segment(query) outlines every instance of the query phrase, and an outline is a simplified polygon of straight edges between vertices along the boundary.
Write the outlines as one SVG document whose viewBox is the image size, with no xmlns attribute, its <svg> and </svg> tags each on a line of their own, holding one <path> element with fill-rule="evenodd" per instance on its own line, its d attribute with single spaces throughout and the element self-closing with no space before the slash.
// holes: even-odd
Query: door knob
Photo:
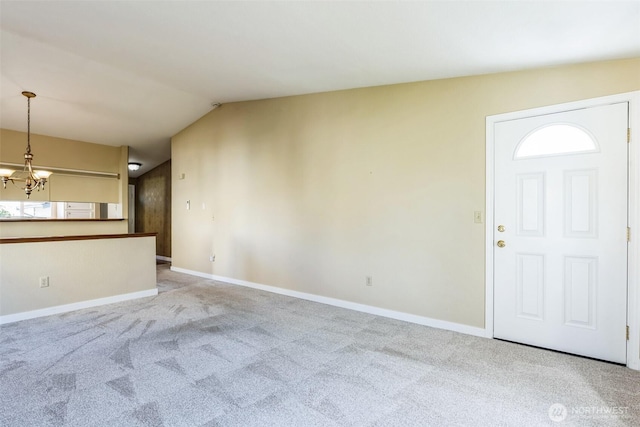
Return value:
<svg viewBox="0 0 640 427">
<path fill-rule="evenodd" d="M 505 230 L 505 226 L 503 225 L 499 225 L 497 228 L 498 231 L 500 232 L 504 232 Z"/>
<path fill-rule="evenodd" d="M 503 240 L 499 240 L 497 243 L 497 246 L 501 248 L 505 247 L 506 245 L 506 244 Z"/>
</svg>

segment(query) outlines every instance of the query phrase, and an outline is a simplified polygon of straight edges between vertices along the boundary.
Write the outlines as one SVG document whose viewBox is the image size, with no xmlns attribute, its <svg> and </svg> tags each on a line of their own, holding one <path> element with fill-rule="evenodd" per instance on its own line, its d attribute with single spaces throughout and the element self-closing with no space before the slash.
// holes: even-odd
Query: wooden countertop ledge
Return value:
<svg viewBox="0 0 640 427">
<path fill-rule="evenodd" d="M 157 236 L 157 233 L 134 233 L 132 234 L 108 234 L 86 235 L 56 236 L 17 237 L 0 238 L 0 244 L 23 243 L 32 243 L 47 242 L 66 241 L 91 240 L 112 239 L 146 237 L 153 237 Z"/>
<path fill-rule="evenodd" d="M 120 221 L 124 221 L 124 218 L 25 218 L 19 217 L 17 218 L 0 218 L 0 222 L 8 223 L 29 222 L 68 222 L 72 221 L 81 222 L 97 222 Z"/>
</svg>

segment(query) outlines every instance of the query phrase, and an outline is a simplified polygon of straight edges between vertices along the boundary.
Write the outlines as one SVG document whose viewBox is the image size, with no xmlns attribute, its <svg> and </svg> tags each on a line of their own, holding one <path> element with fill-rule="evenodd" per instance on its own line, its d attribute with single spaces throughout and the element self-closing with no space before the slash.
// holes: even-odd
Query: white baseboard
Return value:
<svg viewBox="0 0 640 427">
<path fill-rule="evenodd" d="M 130 300 L 158 295 L 158 289 L 153 289 L 125 294 L 74 303 L 41 309 L 13 314 L 0 316 L 0 325 L 30 319 L 69 312 L 81 309 L 88 308 Z"/>
<path fill-rule="evenodd" d="M 204 273 L 172 266 L 171 270 L 177 272 L 236 285 L 252 288 L 274 293 L 297 298 L 376 315 L 431 327 L 446 330 L 482 337 L 487 337 L 485 329 L 462 324 L 435 319 L 362 304 L 347 301 L 328 297 L 275 287 L 242 280 L 230 278 Z"/>
<path fill-rule="evenodd" d="M 156 255 L 156 260 L 161 261 L 171 262 L 172 260 L 172 258 L 171 257 L 167 257 L 159 255 Z"/>
</svg>

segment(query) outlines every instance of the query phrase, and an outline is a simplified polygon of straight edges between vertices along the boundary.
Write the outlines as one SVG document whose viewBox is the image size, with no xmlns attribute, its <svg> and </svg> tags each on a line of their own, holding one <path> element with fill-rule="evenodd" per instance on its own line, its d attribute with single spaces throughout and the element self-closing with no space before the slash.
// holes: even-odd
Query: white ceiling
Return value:
<svg viewBox="0 0 640 427">
<path fill-rule="evenodd" d="M 381 1 L 288 2 L 200 1 L 0 1 L 1 54 L 0 127 L 26 131 L 26 100 L 20 92 L 27 89 L 39 95 L 32 102 L 32 132 L 105 144 L 131 146 L 130 159 L 145 164 L 136 176 L 170 158 L 170 137 L 211 110 L 211 104 L 434 79 L 620 58 L 640 57 L 640 1 L 429 1 L 415 2 Z"/>
</svg>

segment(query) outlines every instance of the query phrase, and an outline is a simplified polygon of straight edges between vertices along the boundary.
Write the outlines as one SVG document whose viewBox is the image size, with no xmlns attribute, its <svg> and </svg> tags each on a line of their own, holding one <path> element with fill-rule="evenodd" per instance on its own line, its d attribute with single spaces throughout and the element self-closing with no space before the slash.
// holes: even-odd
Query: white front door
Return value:
<svg viewBox="0 0 640 427">
<path fill-rule="evenodd" d="M 494 125 L 495 145 L 494 273 L 494 337 L 620 363 L 626 363 L 627 249 L 627 164 L 628 102 L 500 122 Z"/>
</svg>

